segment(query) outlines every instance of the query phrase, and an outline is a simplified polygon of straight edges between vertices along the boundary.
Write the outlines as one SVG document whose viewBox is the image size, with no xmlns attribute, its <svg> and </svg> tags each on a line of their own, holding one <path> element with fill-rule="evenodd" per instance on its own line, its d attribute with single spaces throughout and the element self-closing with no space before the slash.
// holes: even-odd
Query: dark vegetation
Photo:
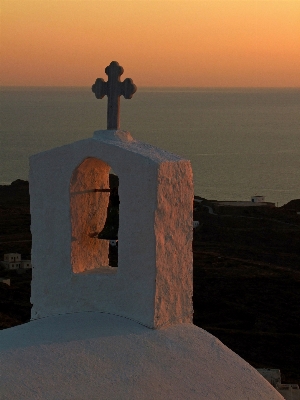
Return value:
<svg viewBox="0 0 300 400">
<path fill-rule="evenodd" d="M 283 207 L 277 208 L 238 208 L 226 209 L 226 213 L 219 209 L 218 215 L 210 214 L 206 206 L 214 206 L 208 201 L 204 199 L 202 203 L 195 203 L 194 220 L 200 220 L 200 226 L 194 231 L 194 323 L 217 337 L 226 345 L 255 367 L 281 368 L 283 382 L 300 383 L 300 367 L 299 362 L 300 344 L 300 216 L 295 213 L 300 211 L 300 200 L 293 200 Z M 31 240 L 28 183 L 23 181 L 17 181 L 8 186 L 0 186 L 0 259 L 4 253 L 13 252 L 21 253 L 23 258 L 30 258 Z M 12 271 L 1 270 L 0 277 L 11 277 L 11 287 L 0 282 L 0 330 L 30 321 L 30 291 L 31 271 L 22 274 Z"/>
</svg>

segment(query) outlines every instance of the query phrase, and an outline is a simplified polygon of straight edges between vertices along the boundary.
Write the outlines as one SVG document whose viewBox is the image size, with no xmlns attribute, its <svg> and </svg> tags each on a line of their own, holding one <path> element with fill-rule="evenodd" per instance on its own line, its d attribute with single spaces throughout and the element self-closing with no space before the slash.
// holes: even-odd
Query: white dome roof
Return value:
<svg viewBox="0 0 300 400">
<path fill-rule="evenodd" d="M 51 399 L 56 400 L 131 399 L 152 399 L 243 400 L 269 400 L 282 399 L 281 395 L 253 368 L 209 333 L 191 324 L 182 324 L 158 330 L 149 329 L 137 323 L 125 318 L 97 312 L 88 312 L 44 318 L 2 331 L 0 335 L 0 376 L 1 399 L 18 400 Z"/>
</svg>

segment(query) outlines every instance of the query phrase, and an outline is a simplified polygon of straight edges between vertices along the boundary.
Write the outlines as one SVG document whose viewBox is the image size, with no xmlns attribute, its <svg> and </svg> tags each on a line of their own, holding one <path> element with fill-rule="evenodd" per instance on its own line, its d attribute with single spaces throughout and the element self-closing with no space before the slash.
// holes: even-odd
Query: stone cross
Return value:
<svg viewBox="0 0 300 400">
<path fill-rule="evenodd" d="M 118 62 L 112 61 L 109 66 L 105 67 L 105 72 L 108 76 L 108 81 L 106 82 L 101 78 L 97 78 L 94 85 L 92 86 L 92 90 L 95 95 L 97 99 L 102 99 L 106 95 L 108 96 L 107 119 L 107 130 L 118 130 L 120 127 L 120 96 L 123 95 L 127 99 L 131 99 L 137 88 L 136 86 L 130 78 L 126 78 L 123 82 L 120 81 L 120 77 L 124 71 L 123 67 L 120 66 Z"/>
</svg>

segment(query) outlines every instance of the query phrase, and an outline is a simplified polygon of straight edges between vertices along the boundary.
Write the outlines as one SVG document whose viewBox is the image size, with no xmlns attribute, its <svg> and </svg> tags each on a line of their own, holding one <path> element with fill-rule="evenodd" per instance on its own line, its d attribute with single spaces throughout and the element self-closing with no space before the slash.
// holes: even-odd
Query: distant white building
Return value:
<svg viewBox="0 0 300 400">
<path fill-rule="evenodd" d="M 265 201 L 265 196 L 252 196 L 250 201 L 211 201 L 214 207 L 218 208 L 221 207 L 275 207 L 275 203 Z"/>
<path fill-rule="evenodd" d="M 257 369 L 257 370 L 273 387 L 277 388 L 281 383 L 281 373 L 279 369 L 263 368 L 261 369 Z"/>
<path fill-rule="evenodd" d="M 251 202 L 254 203 L 258 203 L 265 202 L 265 196 L 260 196 L 256 195 L 251 197 Z"/>
<path fill-rule="evenodd" d="M 275 369 L 266 368 L 262 369 L 257 369 L 257 370 L 273 387 L 277 389 L 279 393 L 283 396 L 284 399 L 289 400 L 300 400 L 300 392 L 299 385 L 297 384 L 282 384 L 281 381 L 281 373 L 279 369 Z"/>
<path fill-rule="evenodd" d="M 7 253 L 9 254 L 4 254 L 4 261 L 11 263 L 13 263 L 20 262 L 21 260 L 21 254 L 17 253 Z"/>
<path fill-rule="evenodd" d="M 21 268 L 25 269 L 29 269 L 32 268 L 31 261 L 32 260 L 21 260 Z"/>
<path fill-rule="evenodd" d="M 281 395 L 282 395 L 285 400 L 300 400 L 300 392 L 299 385 L 297 384 L 280 384 L 280 385 L 277 389 Z"/>
<path fill-rule="evenodd" d="M 8 254 L 4 254 L 4 261 L 0 262 L 0 264 L 9 270 L 17 270 L 21 268 L 25 269 L 29 269 L 32 268 L 31 261 L 32 260 L 22 260 L 21 258 L 21 254 L 17 253 L 6 253 Z"/>
</svg>

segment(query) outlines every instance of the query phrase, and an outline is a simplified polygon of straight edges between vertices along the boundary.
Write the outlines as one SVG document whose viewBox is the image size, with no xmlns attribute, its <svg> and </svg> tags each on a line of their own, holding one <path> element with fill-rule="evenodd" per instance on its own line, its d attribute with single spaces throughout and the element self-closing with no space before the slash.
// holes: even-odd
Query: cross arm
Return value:
<svg viewBox="0 0 300 400">
<path fill-rule="evenodd" d="M 97 78 L 95 82 L 96 83 L 92 85 L 92 92 L 95 93 L 95 97 L 98 99 L 102 99 L 104 96 L 108 94 L 107 87 L 107 82 L 106 82 L 101 78 Z"/>
<path fill-rule="evenodd" d="M 135 84 L 133 82 L 131 78 L 126 78 L 120 85 L 120 95 L 123 95 L 125 99 L 131 99 L 133 95 L 137 90 L 137 88 Z"/>
</svg>

